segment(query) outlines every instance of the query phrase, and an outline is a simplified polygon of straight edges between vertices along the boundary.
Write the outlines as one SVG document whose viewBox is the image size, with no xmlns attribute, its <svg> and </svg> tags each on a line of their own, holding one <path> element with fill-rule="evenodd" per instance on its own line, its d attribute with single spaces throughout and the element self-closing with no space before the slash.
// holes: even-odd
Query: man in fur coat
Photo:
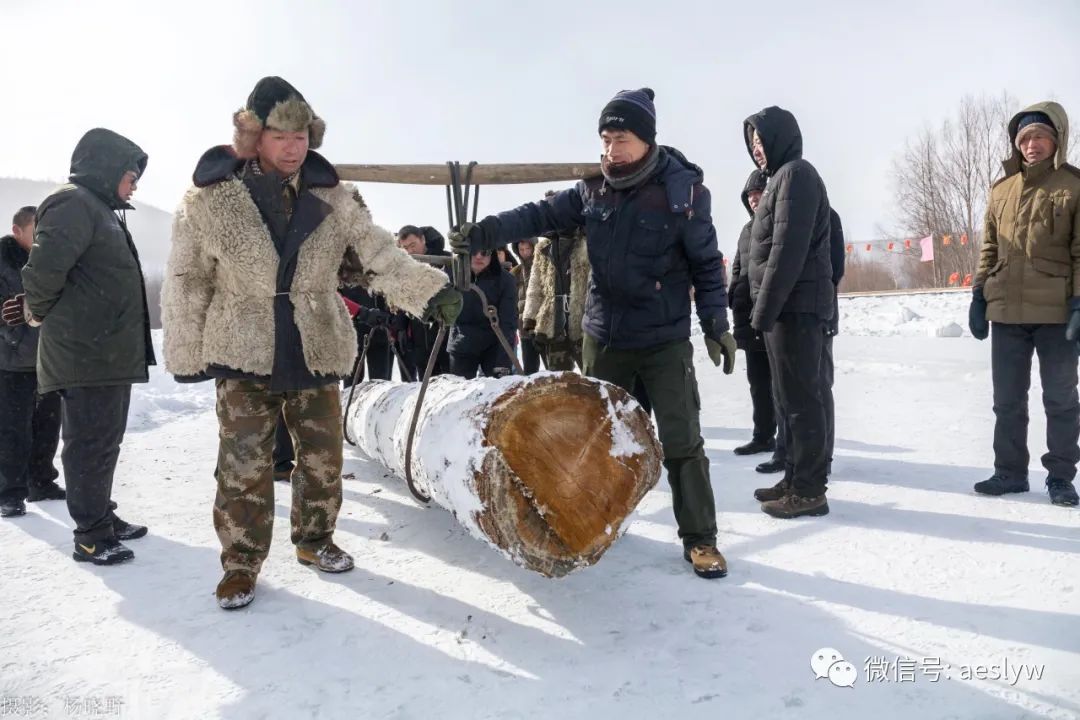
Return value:
<svg viewBox="0 0 1080 720">
<path fill-rule="evenodd" d="M 523 328 L 533 334 L 535 344 L 548 370 L 571 371 L 581 366 L 582 322 L 588 290 L 590 267 L 584 235 L 578 231 L 551 233 L 540 239 L 535 249 L 531 277 L 526 292 L 523 315 Z"/>
<path fill-rule="evenodd" d="M 365 286 L 411 314 L 451 324 L 460 310 L 462 296 L 447 285 L 446 274 L 419 263 L 397 248 L 392 234 L 375 225 L 358 192 L 340 182 L 333 166 L 317 152 L 326 127 L 300 93 L 280 77 L 260 79 L 241 110 L 234 114 L 234 145 L 211 148 L 199 160 L 190 189 L 178 207 L 162 302 L 166 366 L 179 380 L 215 380 L 220 433 L 214 523 L 222 548 L 223 578 L 217 589 L 218 604 L 225 609 L 241 607 L 253 601 L 256 577 L 269 551 L 274 514 L 272 462 L 275 420 L 283 412 L 298 455 L 292 478 L 291 536 L 299 562 L 327 573 L 352 570 L 354 560 L 332 542 L 342 496 L 342 413 L 338 380 L 351 372 L 357 352 L 356 332 L 337 291 L 340 284 Z"/>
</svg>

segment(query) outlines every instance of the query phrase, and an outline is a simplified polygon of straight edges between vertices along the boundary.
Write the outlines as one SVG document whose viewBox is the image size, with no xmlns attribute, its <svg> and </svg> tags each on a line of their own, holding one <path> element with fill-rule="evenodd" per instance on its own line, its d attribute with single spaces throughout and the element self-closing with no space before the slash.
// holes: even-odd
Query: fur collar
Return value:
<svg viewBox="0 0 1080 720">
<path fill-rule="evenodd" d="M 238 156 L 231 146 L 221 145 L 212 148 L 205 152 L 199 160 L 193 175 L 193 182 L 196 187 L 204 188 L 234 178 L 242 169 L 246 160 Z M 301 168 L 301 182 L 304 187 L 336 187 L 340 181 L 334 166 L 321 155 L 310 149 Z"/>
</svg>

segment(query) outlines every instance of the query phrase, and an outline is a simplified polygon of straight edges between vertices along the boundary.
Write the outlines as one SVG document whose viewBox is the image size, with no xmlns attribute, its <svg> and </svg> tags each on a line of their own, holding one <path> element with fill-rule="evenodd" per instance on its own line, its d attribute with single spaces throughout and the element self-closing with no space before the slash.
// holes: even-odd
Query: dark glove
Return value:
<svg viewBox="0 0 1080 720">
<path fill-rule="evenodd" d="M 825 324 L 825 335 L 828 337 L 834 337 L 838 334 L 839 328 L 839 319 L 838 312 L 834 310 L 834 314 Z"/>
<path fill-rule="evenodd" d="M 441 324 L 449 326 L 454 324 L 461 312 L 463 304 L 463 295 L 451 286 L 446 286 L 433 296 L 424 312 L 423 319 L 427 321 L 435 321 Z"/>
<path fill-rule="evenodd" d="M 711 360 L 717 366 L 723 366 L 723 374 L 732 374 L 734 369 L 737 344 L 733 336 L 728 330 L 728 325 L 725 317 L 714 317 L 702 321 L 702 327 L 705 337 L 706 346 Z"/>
<path fill-rule="evenodd" d="M 1067 341 L 1076 343 L 1080 349 L 1080 297 L 1074 297 L 1069 301 L 1070 315 L 1066 329 L 1066 337 Z"/>
<path fill-rule="evenodd" d="M 360 308 L 355 317 L 355 323 L 371 327 L 384 326 L 388 324 L 391 318 L 389 313 L 377 308 Z"/>
<path fill-rule="evenodd" d="M 530 318 L 523 321 L 521 332 L 522 337 L 527 338 L 531 338 L 535 336 L 535 331 L 537 322 L 535 318 Z"/>
<path fill-rule="evenodd" d="M 175 375 L 174 378 L 175 382 L 185 384 L 190 384 L 203 382 L 212 380 L 213 378 L 208 375 L 204 372 L 201 372 L 195 375 Z"/>
<path fill-rule="evenodd" d="M 969 329 L 974 338 L 980 340 L 984 340 L 988 337 L 990 328 L 986 316 L 987 304 L 981 287 L 974 287 L 972 294 L 972 300 L 969 309 Z"/>
<path fill-rule="evenodd" d="M 451 249 L 454 253 L 471 254 L 474 250 L 482 250 L 487 249 L 483 228 L 478 224 L 467 222 L 450 232 L 448 238 Z"/>
<path fill-rule="evenodd" d="M 26 321 L 25 314 L 25 294 L 18 294 L 3 302 L 2 307 L 0 307 L 0 316 L 4 324 L 11 326 L 23 325 Z"/>
</svg>

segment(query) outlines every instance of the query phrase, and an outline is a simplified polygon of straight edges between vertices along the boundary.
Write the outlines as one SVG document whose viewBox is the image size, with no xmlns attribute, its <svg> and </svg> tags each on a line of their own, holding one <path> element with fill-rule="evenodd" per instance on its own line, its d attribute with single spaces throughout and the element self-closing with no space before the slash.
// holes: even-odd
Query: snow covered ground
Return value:
<svg viewBox="0 0 1080 720">
<path fill-rule="evenodd" d="M 725 377 L 698 351 L 704 427 L 730 575 L 719 581 L 697 580 L 680 557 L 665 481 L 645 499 L 627 533 L 596 566 L 556 582 L 518 568 L 467 534 L 445 511 L 416 507 L 402 484 L 347 448 L 345 499 L 337 540 L 357 557 L 357 570 L 341 576 L 320 575 L 295 563 L 288 540 L 288 487 L 278 486 L 276 537 L 253 606 L 230 614 L 217 609 L 212 593 L 220 574 L 211 517 L 216 428 L 209 386 L 176 386 L 157 370 L 151 384 L 137 389 L 115 484 L 122 517 L 151 525 L 151 535 L 132 544 L 137 560 L 112 569 L 76 565 L 71 559 L 70 521 L 62 503 L 33 504 L 27 516 L 0 524 L 0 716 L 166 718 L 1015 718 L 1080 717 L 1080 512 L 1049 505 L 1041 488 L 1042 470 L 1032 467 L 1033 493 L 1007 499 L 976 497 L 970 485 L 989 474 L 992 420 L 987 342 L 930 336 L 950 322 L 964 323 L 967 295 L 845 299 L 843 329 L 836 343 L 838 443 L 827 518 L 779 521 L 760 514 L 751 490 L 772 480 L 753 473 L 759 458 L 737 458 L 730 449 L 749 438 L 749 398 L 741 364 L 735 377 Z M 854 669 L 834 664 L 832 678 L 854 687 L 816 678 L 810 659 L 821 648 L 835 649 Z M 1046 426 L 1036 403 L 1031 422 L 1033 457 L 1041 455 Z M 923 317 L 901 322 L 903 306 Z"/>
</svg>

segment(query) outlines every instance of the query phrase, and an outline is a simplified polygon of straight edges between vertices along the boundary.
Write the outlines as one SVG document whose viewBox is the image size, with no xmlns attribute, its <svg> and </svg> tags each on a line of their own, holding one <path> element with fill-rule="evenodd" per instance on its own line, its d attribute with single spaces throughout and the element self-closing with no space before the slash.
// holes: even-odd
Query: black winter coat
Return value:
<svg viewBox="0 0 1080 720">
<path fill-rule="evenodd" d="M 517 326 L 517 290 L 515 278 L 501 265 L 493 254 L 489 266 L 475 277 L 473 283 L 484 292 L 488 304 L 497 308 L 500 328 L 509 343 L 513 345 Z M 463 309 L 449 335 L 448 350 L 450 354 L 480 354 L 498 341 L 484 312 L 480 298 L 475 292 L 471 291 L 464 295 Z"/>
<path fill-rule="evenodd" d="M 116 194 L 123 175 L 132 169 L 142 175 L 147 163 L 147 155 L 131 141 L 111 131 L 99 128 L 88 131 L 77 145 L 72 157 L 70 179 L 38 206 L 34 245 L 22 273 L 27 305 L 35 316 L 43 318 L 38 349 L 38 390 L 42 393 L 64 388 L 118 385 L 148 381 L 148 366 L 155 363 L 144 282 L 138 254 L 123 218 L 117 214 L 133 209 Z"/>
<path fill-rule="evenodd" d="M 833 315 L 829 323 L 829 335 L 837 335 L 839 328 L 838 287 L 845 273 L 846 253 L 846 248 L 841 219 L 834 209 L 830 209 L 830 249 L 834 289 L 833 302 Z"/>
<path fill-rule="evenodd" d="M 408 363 L 414 368 L 418 376 L 414 380 L 421 379 L 432 349 L 435 344 L 439 328 L 438 323 L 424 321 L 399 311 L 393 319 L 393 326 L 399 350 Z M 449 257 L 450 253 L 445 250 L 445 239 L 437 229 L 429 226 L 421 227 L 426 247 L 425 253 L 430 256 Z M 437 375 L 447 372 L 449 368 L 449 360 L 445 343 L 439 354 L 432 374 Z"/>
<path fill-rule="evenodd" d="M 673 148 L 661 146 L 656 172 L 641 184 L 628 190 L 614 190 L 602 177 L 590 178 L 545 200 L 482 219 L 478 242 L 487 250 L 523 237 L 531 237 L 584 227 L 591 269 L 589 293 L 582 323 L 583 331 L 603 345 L 618 349 L 643 349 L 690 338 L 690 291 L 693 286 L 698 317 L 703 322 L 718 318 L 721 330 L 727 330 L 727 295 L 721 257 L 711 216 L 711 195 L 703 183 L 703 172 Z"/>
<path fill-rule="evenodd" d="M 39 329 L 33 328 L 26 324 L 11 326 L 0 323 L 0 370 L 14 372 L 35 372 Z M 30 254 L 19 245 L 14 237 L 9 235 L 0 239 L 0 303 L 24 292 L 20 272 Z"/>
<path fill-rule="evenodd" d="M 748 197 L 751 191 L 765 191 L 768 178 L 759 170 L 754 170 L 749 177 L 741 195 L 742 202 L 751 218 L 741 231 L 732 267 L 728 301 L 733 316 L 733 333 L 739 348 L 748 351 L 765 351 L 764 339 L 751 326 L 752 304 L 749 276 L 749 260 L 751 233 L 753 222 L 753 211 L 750 206 Z"/>
<path fill-rule="evenodd" d="M 753 301 L 751 326 L 760 332 L 769 332 L 782 312 L 813 313 L 825 322 L 832 318 L 835 299 L 831 255 L 830 228 L 830 208 L 825 185 L 813 165 L 802 158 L 802 137 L 796 120 L 790 112 L 774 106 L 748 118 L 743 126 L 748 152 L 751 151 L 751 134 L 755 129 L 761 138 L 767 161 L 768 186 L 755 213 L 752 227 L 748 270 Z"/>
</svg>

